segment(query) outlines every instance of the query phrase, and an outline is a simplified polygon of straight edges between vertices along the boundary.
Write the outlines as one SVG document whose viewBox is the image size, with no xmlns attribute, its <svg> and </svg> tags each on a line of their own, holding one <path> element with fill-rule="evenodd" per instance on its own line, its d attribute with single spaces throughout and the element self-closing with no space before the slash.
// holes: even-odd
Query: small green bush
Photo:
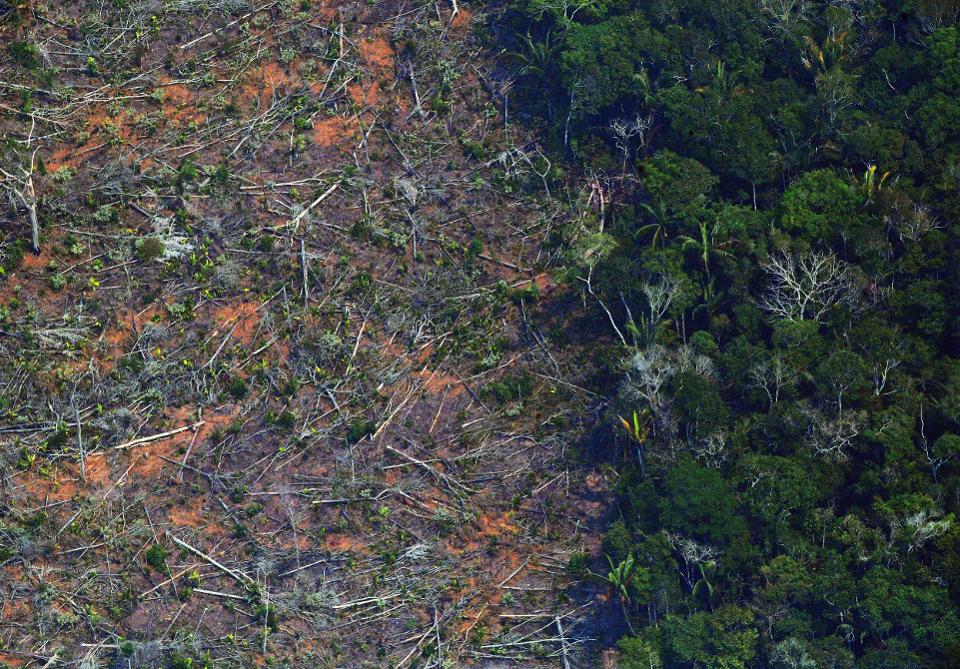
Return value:
<svg viewBox="0 0 960 669">
<path fill-rule="evenodd" d="M 8 50 L 14 62 L 21 67 L 28 69 L 32 69 L 40 66 L 41 57 L 39 47 L 35 44 L 23 41 L 16 41 L 9 44 Z"/>
<path fill-rule="evenodd" d="M 247 383 L 244 379 L 238 377 L 233 379 L 232 379 L 228 386 L 228 392 L 234 399 L 239 400 L 245 398 L 249 391 L 249 387 Z"/>
<path fill-rule="evenodd" d="M 166 559 L 168 554 L 165 548 L 159 544 L 154 544 L 145 552 L 145 560 L 148 565 L 158 571 L 164 571 L 166 568 Z"/>
<path fill-rule="evenodd" d="M 136 248 L 137 257 L 144 262 L 151 262 L 162 256 L 164 252 L 164 246 L 161 240 L 155 237 L 149 237 L 138 241 Z"/>
<path fill-rule="evenodd" d="M 360 419 L 352 421 L 349 427 L 347 437 L 348 443 L 353 444 L 357 443 L 367 436 L 374 433 L 375 429 L 375 424 L 371 421 Z"/>
</svg>

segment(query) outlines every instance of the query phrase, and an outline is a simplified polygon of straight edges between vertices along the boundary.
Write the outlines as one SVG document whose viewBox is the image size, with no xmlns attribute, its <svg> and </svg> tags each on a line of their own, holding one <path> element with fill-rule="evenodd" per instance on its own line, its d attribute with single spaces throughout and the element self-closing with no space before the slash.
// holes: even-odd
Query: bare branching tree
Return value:
<svg viewBox="0 0 960 669">
<path fill-rule="evenodd" d="M 540 178 L 547 198 L 551 198 L 548 178 L 552 167 L 552 163 L 544 151 L 537 144 L 524 147 L 515 147 L 502 152 L 486 164 L 488 167 L 497 165 L 504 170 L 504 176 L 508 178 L 522 178 L 531 173 Z"/>
<path fill-rule="evenodd" d="M 620 118 L 611 122 L 610 128 L 618 149 L 622 155 L 622 170 L 626 172 L 626 165 L 635 153 L 635 143 L 641 151 L 646 148 L 650 137 L 650 131 L 653 125 L 653 114 L 648 114 L 644 116 L 638 113 L 632 119 L 626 118 Z"/>
<path fill-rule="evenodd" d="M 692 591 L 698 579 L 698 567 L 714 561 L 720 556 L 720 550 L 713 546 L 696 541 L 678 534 L 664 533 L 672 549 L 680 556 L 684 567 L 679 571 Z"/>
<path fill-rule="evenodd" d="M 693 347 L 686 345 L 680 345 L 675 352 L 675 357 L 679 371 L 687 373 L 692 373 L 708 379 L 715 379 L 715 366 L 713 360 L 708 356 L 698 352 Z"/>
<path fill-rule="evenodd" d="M 851 75 L 836 67 L 817 76 L 816 82 L 818 97 L 825 120 L 831 129 L 838 131 L 847 112 L 857 105 L 855 78 Z"/>
<path fill-rule="evenodd" d="M 663 346 L 655 344 L 637 352 L 628 359 L 627 379 L 624 385 L 624 395 L 630 403 L 641 400 L 649 406 L 656 424 L 662 428 L 670 423 L 669 401 L 663 388 L 678 371 L 678 367 L 669 351 Z"/>
<path fill-rule="evenodd" d="M 890 539 L 891 543 L 901 543 L 906 545 L 908 553 L 912 552 L 931 540 L 947 532 L 953 524 L 952 518 L 944 518 L 942 512 L 938 509 L 921 509 L 919 511 L 890 519 L 889 523 Z"/>
<path fill-rule="evenodd" d="M 782 389 L 796 381 L 796 372 L 787 365 L 782 356 L 776 355 L 770 359 L 759 362 L 750 371 L 751 381 L 755 387 L 763 390 L 767 396 L 771 407 L 779 401 Z"/>
<path fill-rule="evenodd" d="M 715 375 L 714 365 L 709 357 L 696 352 L 691 346 L 681 346 L 671 350 L 656 343 L 634 352 L 626 361 L 626 379 L 621 388 L 621 398 L 632 406 L 640 404 L 648 407 L 654 419 L 654 433 L 662 443 L 676 433 L 676 425 L 671 410 L 671 399 L 666 391 L 666 384 L 679 373 L 690 373 L 709 379 Z M 723 444 L 714 443 L 710 445 L 696 444 L 693 449 L 704 448 L 712 453 L 723 449 Z"/>
<path fill-rule="evenodd" d="M 829 458 L 841 463 L 848 459 L 850 450 L 854 442 L 861 433 L 865 422 L 865 414 L 861 411 L 848 411 L 832 416 L 813 408 L 809 408 L 804 411 L 809 422 L 807 432 L 806 443 L 817 455 Z"/>
<path fill-rule="evenodd" d="M 933 230 L 943 228 L 944 224 L 938 219 L 927 205 L 921 204 L 914 204 L 910 209 L 899 205 L 895 206 L 890 213 L 886 216 L 884 221 L 889 232 L 897 237 L 901 242 L 912 241 L 917 241 Z"/>
<path fill-rule="evenodd" d="M 674 301 L 679 297 L 681 290 L 679 282 L 671 276 L 661 275 L 657 280 L 643 282 L 640 289 L 647 301 L 649 314 L 647 325 L 648 335 L 652 335 L 657 325 L 666 315 Z"/>
<path fill-rule="evenodd" d="M 875 364 L 872 368 L 872 379 L 875 397 L 896 392 L 895 390 L 886 390 L 890 380 L 890 374 L 901 364 L 901 360 L 893 358 L 886 358 L 883 362 Z"/>
<path fill-rule="evenodd" d="M 919 444 L 925 460 L 930 468 L 933 481 L 938 483 L 939 469 L 960 457 L 960 437 L 949 433 L 942 435 L 935 442 L 931 443 L 926 434 L 926 429 L 923 406 L 921 403 L 919 414 L 920 433 Z"/>
<path fill-rule="evenodd" d="M 783 38 L 787 38 L 795 33 L 796 29 L 812 19 L 813 3 L 808 0 L 758 0 L 760 10 L 766 21 L 769 29 Z"/>
<path fill-rule="evenodd" d="M 960 16 L 960 4 L 953 0 L 920 0 L 916 3 L 921 27 L 926 33 L 931 33 L 938 29 L 955 24 Z"/>
<path fill-rule="evenodd" d="M 773 318 L 794 321 L 809 320 L 821 322 L 831 310 L 838 306 L 855 304 L 855 292 L 849 266 L 831 253 L 816 252 L 802 256 L 781 254 L 770 258 L 763 266 L 772 280 L 759 305 Z"/>
<path fill-rule="evenodd" d="M 32 151 L 34 125 L 31 123 L 30 133 L 24 144 L 30 155 L 26 165 L 20 164 L 10 166 L 10 171 L 0 166 L 0 186 L 6 194 L 11 207 L 16 211 L 25 209 L 31 228 L 31 238 L 32 248 L 35 253 L 39 253 L 39 224 L 37 212 L 37 200 L 35 192 L 33 178 L 36 168 L 36 157 L 39 147 L 34 147 Z"/>
<path fill-rule="evenodd" d="M 698 440 L 692 444 L 691 448 L 695 457 L 706 466 L 719 469 L 727 460 L 728 451 L 726 446 L 727 438 L 722 432 L 717 432 L 709 435 L 706 438 Z"/>
</svg>

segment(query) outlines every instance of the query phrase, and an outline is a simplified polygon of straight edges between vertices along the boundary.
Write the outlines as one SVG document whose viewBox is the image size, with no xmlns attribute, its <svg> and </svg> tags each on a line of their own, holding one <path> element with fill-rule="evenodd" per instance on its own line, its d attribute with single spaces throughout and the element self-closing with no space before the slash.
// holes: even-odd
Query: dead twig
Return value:
<svg viewBox="0 0 960 669">
<path fill-rule="evenodd" d="M 199 420 L 198 422 L 172 430 L 152 435 L 137 438 L 114 447 L 114 450 L 123 450 L 146 443 L 148 443 L 177 435 L 188 430 L 195 430 L 205 424 L 205 420 Z"/>
</svg>

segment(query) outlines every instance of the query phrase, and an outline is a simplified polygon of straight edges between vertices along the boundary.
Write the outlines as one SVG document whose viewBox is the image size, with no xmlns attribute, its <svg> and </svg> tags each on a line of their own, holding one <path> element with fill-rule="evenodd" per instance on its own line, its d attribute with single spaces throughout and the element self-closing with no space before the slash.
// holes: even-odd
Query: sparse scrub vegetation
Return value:
<svg viewBox="0 0 960 669">
<path fill-rule="evenodd" d="M 589 612 L 565 595 L 567 553 L 586 547 L 603 506 L 581 506 L 565 448 L 578 438 L 589 395 L 560 381 L 569 371 L 547 331 L 546 295 L 559 288 L 544 272 L 557 256 L 545 243 L 565 219 L 558 202 L 562 186 L 534 132 L 503 116 L 505 89 L 479 36 L 480 6 L 405 6 L 389 1 L 374 3 L 113 2 L 94 8 L 77 1 L 37 9 L 0 3 L 0 124 L 3 132 L 0 237 L 0 394 L 0 661 L 14 666 L 221 669 L 237 666 L 459 666 L 496 656 L 534 667 L 586 652 Z M 535 612 L 548 608 L 561 617 L 561 631 L 543 625 Z"/>
</svg>

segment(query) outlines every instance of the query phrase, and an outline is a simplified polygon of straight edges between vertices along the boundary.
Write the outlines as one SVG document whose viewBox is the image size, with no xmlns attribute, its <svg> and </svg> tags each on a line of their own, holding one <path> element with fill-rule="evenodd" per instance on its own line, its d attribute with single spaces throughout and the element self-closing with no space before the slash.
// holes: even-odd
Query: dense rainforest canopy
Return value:
<svg viewBox="0 0 960 669">
<path fill-rule="evenodd" d="M 617 390 L 585 455 L 616 463 L 619 495 L 601 557 L 573 561 L 572 568 L 609 585 L 610 617 L 622 623 L 620 666 L 632 668 L 954 668 L 960 660 L 960 391 L 960 196 L 960 3 L 952 0 L 893 2 L 889 0 L 517 0 L 507 12 L 508 59 L 516 64 L 523 101 L 513 105 L 541 119 L 556 151 L 568 155 L 591 182 L 592 213 L 566 229 L 567 259 L 604 342 L 597 387 Z"/>
</svg>

